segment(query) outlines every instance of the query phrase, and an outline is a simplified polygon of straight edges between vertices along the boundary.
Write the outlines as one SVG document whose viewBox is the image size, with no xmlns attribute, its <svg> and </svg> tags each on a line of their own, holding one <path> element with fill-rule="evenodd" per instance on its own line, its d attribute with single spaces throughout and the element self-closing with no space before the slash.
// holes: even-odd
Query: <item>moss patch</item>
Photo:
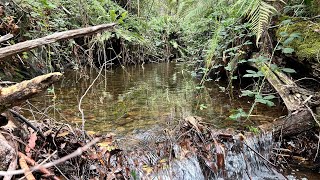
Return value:
<svg viewBox="0 0 320 180">
<path fill-rule="evenodd" d="M 302 21 L 304 22 L 297 22 L 293 24 L 286 26 L 286 25 L 282 27 L 277 30 L 277 37 L 279 41 L 281 37 L 280 34 L 282 32 L 286 32 L 290 35 L 292 33 L 300 33 L 301 38 L 297 40 L 297 38 L 290 43 L 286 46 L 294 49 L 296 54 L 300 61 L 307 60 L 316 60 L 320 55 L 320 23 L 316 23 L 307 21 Z M 283 43 L 285 41 L 287 37 L 285 37 L 281 39 Z"/>
</svg>

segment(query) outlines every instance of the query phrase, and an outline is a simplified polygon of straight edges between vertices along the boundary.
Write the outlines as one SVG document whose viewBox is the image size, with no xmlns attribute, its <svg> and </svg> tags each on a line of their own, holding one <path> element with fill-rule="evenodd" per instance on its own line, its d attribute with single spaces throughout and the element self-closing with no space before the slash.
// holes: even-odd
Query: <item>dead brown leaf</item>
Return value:
<svg viewBox="0 0 320 180">
<path fill-rule="evenodd" d="M 25 147 L 25 151 L 27 156 L 30 157 L 31 157 L 31 152 L 30 154 L 31 149 L 34 149 L 36 144 L 37 137 L 36 133 L 31 133 L 31 134 L 28 141 L 28 146 Z"/>
</svg>

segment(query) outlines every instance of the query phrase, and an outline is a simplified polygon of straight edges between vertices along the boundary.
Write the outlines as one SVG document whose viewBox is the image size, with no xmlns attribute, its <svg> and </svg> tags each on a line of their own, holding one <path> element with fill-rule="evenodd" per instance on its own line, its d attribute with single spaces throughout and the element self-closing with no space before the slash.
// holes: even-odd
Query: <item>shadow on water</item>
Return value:
<svg viewBox="0 0 320 180">
<path fill-rule="evenodd" d="M 86 122 L 86 130 L 104 133 L 113 132 L 119 135 L 123 135 L 148 128 L 157 125 L 165 124 L 165 120 L 185 117 L 189 115 L 196 115 L 204 118 L 204 121 L 214 124 L 219 128 L 232 126 L 236 127 L 240 125 L 237 121 L 227 120 L 232 110 L 241 107 L 246 110 L 250 108 L 251 104 L 245 99 L 238 99 L 231 101 L 228 95 L 221 93 L 217 86 L 212 86 L 204 89 L 201 93 L 196 89 L 198 82 L 191 77 L 184 64 L 168 63 L 163 63 L 159 64 L 147 64 L 143 66 L 135 66 L 123 68 L 117 68 L 111 71 L 105 70 L 84 98 L 81 106 L 84 111 Z M 42 96 L 34 99 L 30 102 L 38 109 L 42 109 L 53 118 L 65 122 L 77 124 L 81 125 L 81 116 L 78 109 L 79 100 L 89 86 L 98 74 L 92 69 L 85 72 L 70 71 L 64 74 L 64 78 L 61 83 L 54 86 L 54 90 L 48 90 L 46 96 Z M 280 115 L 282 111 L 264 108 L 259 112 L 254 112 L 260 115 L 255 119 L 272 120 Z M 33 113 L 35 119 L 41 120 L 47 117 Z M 30 106 L 26 106 L 26 108 L 35 110 Z"/>
</svg>

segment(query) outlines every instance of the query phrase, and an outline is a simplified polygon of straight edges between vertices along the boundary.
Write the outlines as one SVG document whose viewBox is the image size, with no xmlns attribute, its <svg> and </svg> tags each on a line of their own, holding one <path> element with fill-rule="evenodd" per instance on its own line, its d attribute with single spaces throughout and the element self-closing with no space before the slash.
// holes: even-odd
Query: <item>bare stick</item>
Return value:
<svg viewBox="0 0 320 180">
<path fill-rule="evenodd" d="M 316 160 L 316 159 L 318 156 L 320 144 L 320 133 L 319 131 L 319 136 L 317 136 L 318 140 L 317 146 L 317 150 L 316 154 L 314 158 L 314 163 Z"/>
<path fill-rule="evenodd" d="M 31 172 L 29 166 L 27 164 L 26 160 L 22 157 L 20 157 L 19 160 L 20 167 L 23 169 L 25 176 L 27 180 L 35 180 L 35 178 Z"/>
<path fill-rule="evenodd" d="M 18 53 L 24 52 L 40 46 L 42 45 L 46 45 L 61 40 L 74 38 L 78 37 L 92 34 L 103 30 L 111 29 L 117 24 L 115 23 L 111 23 L 109 24 L 105 24 L 89 27 L 72 30 L 65 31 L 56 33 L 40 38 L 23 42 L 2 48 L 0 48 L 0 59 L 14 55 Z"/>
<path fill-rule="evenodd" d="M 274 167 L 276 167 L 276 165 L 271 162 L 264 157 L 258 152 L 251 147 L 245 142 L 243 142 L 246 146 L 261 158 L 270 164 Z"/>
<path fill-rule="evenodd" d="M 0 37 L 0 43 L 7 41 L 10 39 L 14 37 L 14 35 L 12 34 L 7 34 L 5 35 Z"/>
<path fill-rule="evenodd" d="M 39 170 L 42 168 L 48 168 L 56 165 L 66 161 L 70 159 L 80 155 L 85 151 L 87 150 L 93 145 L 99 141 L 100 141 L 101 138 L 96 138 L 84 146 L 79 148 L 75 151 L 74 152 L 59 159 L 51 162 L 44 165 L 38 165 L 31 168 L 30 169 L 30 170 L 35 171 L 35 170 Z M 18 170 L 12 171 L 0 171 L 0 176 L 13 175 L 24 174 L 25 171 L 22 169 Z"/>
</svg>

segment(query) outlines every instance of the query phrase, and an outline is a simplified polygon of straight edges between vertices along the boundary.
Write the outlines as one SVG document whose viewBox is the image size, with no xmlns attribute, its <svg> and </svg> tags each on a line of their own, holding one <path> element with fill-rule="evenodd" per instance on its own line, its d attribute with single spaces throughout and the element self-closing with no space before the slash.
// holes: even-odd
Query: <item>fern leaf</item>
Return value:
<svg viewBox="0 0 320 180">
<path fill-rule="evenodd" d="M 256 42 L 257 46 L 260 39 L 265 29 L 269 22 L 270 17 L 274 14 L 277 10 L 265 0 L 249 0 L 251 1 L 238 0 L 237 5 L 241 4 L 240 9 L 245 13 L 241 14 L 244 15 L 248 16 L 250 24 L 251 24 L 251 30 L 256 36 Z M 283 0 L 271 0 L 274 1 L 278 1 L 283 2 Z"/>
</svg>

